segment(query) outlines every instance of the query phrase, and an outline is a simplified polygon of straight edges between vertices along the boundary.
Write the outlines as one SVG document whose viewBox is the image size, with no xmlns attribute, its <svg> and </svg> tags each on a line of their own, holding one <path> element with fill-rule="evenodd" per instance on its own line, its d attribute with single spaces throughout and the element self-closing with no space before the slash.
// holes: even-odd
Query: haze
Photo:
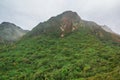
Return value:
<svg viewBox="0 0 120 80">
<path fill-rule="evenodd" d="M 23 28 L 23 29 L 27 29 L 31 30 L 34 27 L 39 23 L 45 21 L 50 18 L 50 17 L 55 16 L 65 11 L 71 10 L 77 12 L 81 18 L 85 20 L 94 21 L 101 25 L 105 25 L 109 26 L 112 30 L 120 34 L 120 7 L 120 0 L 1 0 L 0 5 L 0 22 L 7 21 L 5 22 L 10 22 L 14 23 L 19 26 Z"/>
</svg>

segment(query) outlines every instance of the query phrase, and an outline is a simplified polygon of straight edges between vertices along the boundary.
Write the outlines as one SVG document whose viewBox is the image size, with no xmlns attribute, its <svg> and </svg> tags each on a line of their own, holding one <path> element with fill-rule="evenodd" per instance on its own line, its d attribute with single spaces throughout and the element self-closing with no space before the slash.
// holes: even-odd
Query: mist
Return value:
<svg viewBox="0 0 120 80">
<path fill-rule="evenodd" d="M 50 17 L 55 16 L 65 11 L 71 10 L 77 12 L 82 19 L 86 20 L 93 21 L 101 25 L 106 25 L 110 27 L 115 32 L 120 34 L 120 18 L 119 13 L 120 15 L 120 8 L 119 10 L 120 4 L 120 0 L 2 0 L 0 3 L 0 22 L 5 22 L 3 21 L 15 23 L 17 25 L 23 28 L 23 29 L 27 29 L 30 30 L 38 24 L 39 23 L 48 20 Z"/>
</svg>

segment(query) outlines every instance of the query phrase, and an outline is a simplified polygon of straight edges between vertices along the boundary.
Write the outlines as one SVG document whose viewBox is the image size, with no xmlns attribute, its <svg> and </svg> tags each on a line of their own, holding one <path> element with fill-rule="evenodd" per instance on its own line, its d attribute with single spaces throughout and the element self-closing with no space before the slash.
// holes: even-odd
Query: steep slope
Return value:
<svg viewBox="0 0 120 80">
<path fill-rule="evenodd" d="M 5 42 L 3 41 L 12 42 L 18 40 L 29 31 L 25 30 L 24 30 L 12 23 L 6 22 L 4 22 L 0 24 L 0 42 Z"/>
<path fill-rule="evenodd" d="M 119 35 L 115 33 L 109 28 L 106 26 L 101 26 L 95 23 L 96 22 L 82 20 L 80 24 L 80 26 L 86 28 L 84 29 L 89 30 L 90 34 L 91 33 L 100 39 L 100 40 L 105 41 L 119 42 L 120 42 L 120 35 Z"/>
<path fill-rule="evenodd" d="M 47 21 L 39 24 L 22 39 L 15 44 L 0 46 L 0 80 L 120 80 L 119 71 L 120 73 L 120 50 L 119 43 L 116 44 L 118 45 L 114 45 L 108 41 L 113 39 L 110 32 L 106 32 L 102 27 L 93 22 L 89 21 L 82 20 L 75 12 L 67 11 L 56 17 L 51 18 Z M 103 43 L 101 39 L 105 40 L 106 38 L 107 43 Z"/>
<path fill-rule="evenodd" d="M 112 33 L 114 33 L 108 26 L 104 25 L 105 26 L 100 26 L 106 31 Z"/>
<path fill-rule="evenodd" d="M 120 61 L 120 47 L 115 45 L 102 43 L 96 36 L 88 33 L 84 27 L 81 27 L 80 30 L 70 34 L 70 35 L 63 38 L 57 38 L 49 36 L 43 36 L 45 35 L 30 38 L 21 41 L 16 44 L 9 46 L 5 46 L 0 48 L 0 62 L 1 60 L 0 69 L 0 79 L 3 80 L 9 80 L 7 79 L 16 80 L 65 80 L 77 80 L 75 79 L 82 80 L 119 80 L 120 78 L 119 73 L 120 67 L 119 69 Z"/>
<path fill-rule="evenodd" d="M 76 12 L 69 11 L 65 11 L 67 12 L 64 12 L 61 14 L 55 17 L 50 18 L 49 20 L 42 23 L 40 23 L 31 31 L 26 35 L 27 37 L 31 36 L 35 37 L 34 36 L 46 35 L 59 37 L 63 37 L 68 34 L 77 30 L 77 32 L 80 27 L 84 27 L 87 31 L 89 31 L 90 34 L 97 35 L 95 36 L 102 40 L 106 41 L 106 40 L 118 42 L 120 41 L 120 35 L 115 34 L 111 29 L 106 26 L 101 26 L 97 24 L 94 22 L 90 21 L 82 20 Z"/>
<path fill-rule="evenodd" d="M 52 34 L 54 36 L 61 37 L 59 36 L 63 37 L 64 35 L 69 33 L 73 31 L 77 28 L 77 26 L 79 23 L 81 19 L 76 12 L 68 11 L 65 12 L 55 17 L 50 18 L 49 20 L 39 24 L 34 28 L 33 29 L 33 30 L 28 33 L 27 36 L 35 36 L 43 34 L 50 35 Z"/>
</svg>

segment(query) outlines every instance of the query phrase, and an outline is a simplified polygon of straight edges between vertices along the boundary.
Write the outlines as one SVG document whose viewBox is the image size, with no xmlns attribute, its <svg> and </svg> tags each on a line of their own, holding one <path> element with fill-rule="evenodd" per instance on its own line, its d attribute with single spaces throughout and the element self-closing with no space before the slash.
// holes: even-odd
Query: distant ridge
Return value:
<svg viewBox="0 0 120 80">
<path fill-rule="evenodd" d="M 17 39 L 18 41 L 14 43 L 10 44 L 0 44 L 0 80 L 120 80 L 120 36 L 116 34 L 108 27 L 99 25 L 94 22 L 81 19 L 76 12 L 68 11 L 65 12 L 57 16 L 53 17 L 46 21 L 38 24 L 35 28 L 22 37 L 21 36 Z M 18 33 L 22 33 L 23 35 L 24 30 L 17 26 L 13 24 L 9 23 L 3 23 L 0 27 L 0 35 L 3 35 L 2 37 L 0 36 L 0 40 L 3 41 L 7 39 L 13 39 L 17 40 L 12 36 L 14 36 L 18 37 Z M 4 40 L 3 39 L 4 36 Z"/>
<path fill-rule="evenodd" d="M 15 25 L 15 24 L 8 22 L 2 22 L 0 25 L 0 42 L 11 42 L 19 40 L 19 39 L 29 31 L 25 30 L 24 30 L 18 26 Z"/>
</svg>

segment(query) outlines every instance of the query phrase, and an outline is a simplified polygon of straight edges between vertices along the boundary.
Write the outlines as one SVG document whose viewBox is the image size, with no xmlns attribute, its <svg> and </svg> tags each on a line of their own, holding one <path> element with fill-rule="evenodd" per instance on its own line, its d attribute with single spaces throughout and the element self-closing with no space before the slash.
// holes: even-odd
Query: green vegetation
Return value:
<svg viewBox="0 0 120 80">
<path fill-rule="evenodd" d="M 30 38 L 26 38 L 20 41 L 15 44 L 7 45 L 1 45 L 0 50 L 0 80 L 120 80 L 120 54 L 120 50 L 119 46 L 116 45 L 109 42 L 104 43 L 101 41 L 95 36 L 91 34 L 83 27 L 81 27 L 77 32 L 71 33 L 67 35 L 63 38 L 58 38 L 49 36 L 45 36 L 43 35 Z"/>
</svg>

